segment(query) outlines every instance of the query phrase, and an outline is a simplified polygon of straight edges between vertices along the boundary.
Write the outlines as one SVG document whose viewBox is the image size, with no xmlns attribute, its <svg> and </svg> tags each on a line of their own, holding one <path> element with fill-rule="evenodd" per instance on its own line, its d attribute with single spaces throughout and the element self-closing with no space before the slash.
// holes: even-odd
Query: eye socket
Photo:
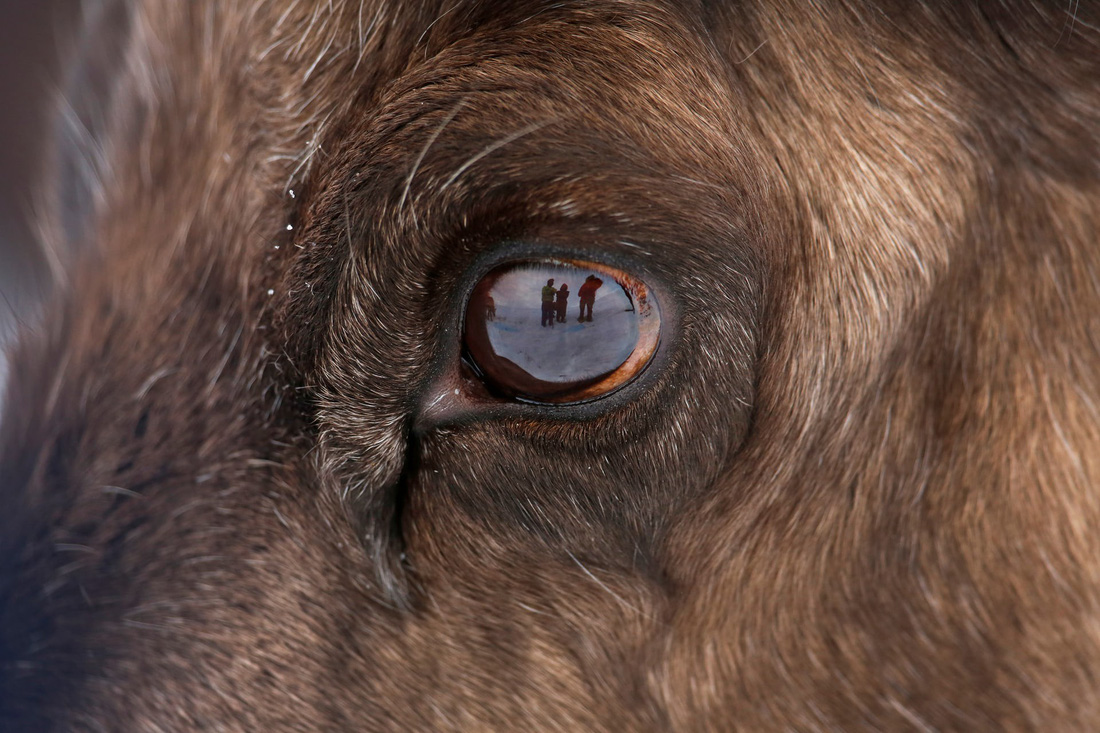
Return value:
<svg viewBox="0 0 1100 733">
<path fill-rule="evenodd" d="M 475 286 L 466 307 L 464 333 L 466 355 L 490 389 L 503 396 L 538 403 L 559 404 L 579 402 L 605 396 L 636 378 L 651 360 L 660 341 L 661 319 L 659 303 L 643 282 L 617 269 L 595 262 L 545 259 L 511 261 L 492 270 Z"/>
</svg>

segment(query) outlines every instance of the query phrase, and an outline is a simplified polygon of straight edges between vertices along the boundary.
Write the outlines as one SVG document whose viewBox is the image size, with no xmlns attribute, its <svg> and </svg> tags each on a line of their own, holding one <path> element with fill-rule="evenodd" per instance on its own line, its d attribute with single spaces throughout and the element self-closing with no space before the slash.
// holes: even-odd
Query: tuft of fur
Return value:
<svg viewBox="0 0 1100 733">
<path fill-rule="evenodd" d="M 388 730 L 1084 730 L 1100 727 L 1100 541 L 1090 529 L 1100 521 L 1100 249 L 1100 17 L 1081 4 L 798 2 L 251 0 L 101 3 L 63 120 L 45 233 L 65 273 L 38 331 L 25 333 L 12 354 L 0 445 L 0 725 L 14 730 L 349 729 Z M 586 407 L 544 407 L 493 400 L 462 372 L 459 329 L 465 294 L 488 262 L 524 247 L 614 260 L 660 291 L 669 316 L 658 362 L 632 387 Z M 426 401 L 454 392 L 444 417 L 426 418 Z"/>
</svg>

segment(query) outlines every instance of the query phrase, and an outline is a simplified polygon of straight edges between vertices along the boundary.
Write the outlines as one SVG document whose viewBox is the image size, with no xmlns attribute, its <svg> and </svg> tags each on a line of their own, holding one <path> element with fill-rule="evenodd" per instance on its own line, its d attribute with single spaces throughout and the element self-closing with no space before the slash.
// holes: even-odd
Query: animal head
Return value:
<svg viewBox="0 0 1100 733">
<path fill-rule="evenodd" d="M 1094 681 L 1100 669 L 1098 517 L 1100 360 L 1097 226 L 1100 221 L 1100 19 L 1080 5 L 613 1 L 198 0 L 184 3 L 106 2 L 92 19 L 62 125 L 44 227 L 61 283 L 39 322 L 13 350 L 0 439 L 0 717 L 10 729 L 726 730 L 1089 729 L 1100 720 Z M 649 347 L 592 376 L 566 339 L 607 325 L 612 295 L 648 321 Z M 506 327 L 517 303 L 533 313 L 521 348 L 571 356 L 552 398 L 517 356 L 487 365 L 471 341 Z M 605 283 L 583 321 L 539 331 L 539 266 L 570 282 Z M 471 295 L 519 266 L 535 268 L 529 299 Z M 493 303 L 493 325 L 470 323 Z"/>
</svg>

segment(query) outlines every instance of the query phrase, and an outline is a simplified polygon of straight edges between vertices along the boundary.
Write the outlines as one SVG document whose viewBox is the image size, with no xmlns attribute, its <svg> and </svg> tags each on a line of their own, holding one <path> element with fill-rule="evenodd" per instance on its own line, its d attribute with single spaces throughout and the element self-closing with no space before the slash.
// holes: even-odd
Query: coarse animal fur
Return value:
<svg viewBox="0 0 1100 733">
<path fill-rule="evenodd" d="M 59 137 L 44 233 L 60 269 L 56 295 L 13 352 L 0 445 L 0 725 L 4 730 L 997 731 L 1100 730 L 1100 42 L 1100 13 L 1089 3 L 632 0 L 132 0 L 95 5 Z M 520 251 L 600 259 L 627 270 L 661 293 L 666 319 L 658 360 L 630 387 L 586 405 L 544 406 L 493 399 L 461 363 L 463 298 L 484 268 Z"/>
</svg>

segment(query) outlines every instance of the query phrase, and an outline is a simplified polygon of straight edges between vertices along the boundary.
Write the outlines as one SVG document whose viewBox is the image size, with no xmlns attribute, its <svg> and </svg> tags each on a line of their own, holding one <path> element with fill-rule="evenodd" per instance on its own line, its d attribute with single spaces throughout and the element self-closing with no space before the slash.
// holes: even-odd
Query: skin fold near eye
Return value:
<svg viewBox="0 0 1100 733">
<path fill-rule="evenodd" d="M 466 354 L 488 386 L 501 396 L 542 403 L 561 404 L 597 399 L 625 385 L 642 372 L 656 351 L 660 339 L 661 317 L 657 299 L 644 283 L 622 271 L 595 262 L 544 259 L 511 261 L 487 273 L 472 291 L 466 308 L 464 333 Z"/>
</svg>

